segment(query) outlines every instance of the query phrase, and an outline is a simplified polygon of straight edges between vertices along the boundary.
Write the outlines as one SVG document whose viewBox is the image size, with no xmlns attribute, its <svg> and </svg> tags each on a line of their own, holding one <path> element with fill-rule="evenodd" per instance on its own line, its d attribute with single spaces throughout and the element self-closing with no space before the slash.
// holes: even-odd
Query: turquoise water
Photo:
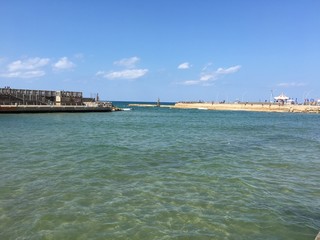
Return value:
<svg viewBox="0 0 320 240">
<path fill-rule="evenodd" d="M 147 108 L 136 108 L 130 111 L 107 113 L 72 113 L 0 115 L 0 239 L 314 239 L 320 228 L 320 189 L 319 185 L 320 161 L 320 115 L 312 114 L 233 112 Z"/>
</svg>

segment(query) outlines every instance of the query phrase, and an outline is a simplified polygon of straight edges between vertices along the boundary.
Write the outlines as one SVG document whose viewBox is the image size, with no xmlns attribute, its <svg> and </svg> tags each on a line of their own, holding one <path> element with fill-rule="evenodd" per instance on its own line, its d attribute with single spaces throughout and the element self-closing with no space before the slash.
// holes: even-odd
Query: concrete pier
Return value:
<svg viewBox="0 0 320 240">
<path fill-rule="evenodd" d="M 45 105 L 16 105 L 18 106 L 12 105 L 0 105 L 0 114 L 21 113 L 44 113 L 65 112 L 109 112 L 113 111 L 113 110 L 112 106 L 67 106 L 61 106 L 51 105 L 53 106 Z"/>
<path fill-rule="evenodd" d="M 64 112 L 109 112 L 119 110 L 114 108 L 111 102 L 99 101 L 98 94 L 97 94 L 96 98 L 83 98 L 82 92 L 66 91 L 55 91 L 41 90 L 19 89 L 13 89 L 9 87 L 0 88 L 0 113 L 41 113 Z"/>
</svg>

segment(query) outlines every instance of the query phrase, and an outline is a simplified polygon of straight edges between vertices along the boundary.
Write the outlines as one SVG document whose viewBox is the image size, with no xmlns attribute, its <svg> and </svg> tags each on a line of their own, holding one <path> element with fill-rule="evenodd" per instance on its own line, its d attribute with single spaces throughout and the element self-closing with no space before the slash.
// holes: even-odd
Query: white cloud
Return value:
<svg viewBox="0 0 320 240">
<path fill-rule="evenodd" d="M 199 84 L 203 86 L 208 86 L 212 85 L 212 82 L 217 80 L 223 76 L 226 75 L 234 73 L 239 71 L 241 67 L 240 65 L 233 66 L 225 69 L 226 68 L 218 68 L 217 70 L 213 71 L 209 71 L 207 70 L 211 63 L 209 63 L 201 71 L 199 80 L 189 80 L 182 83 L 182 84 L 187 85 L 195 85 Z"/>
<path fill-rule="evenodd" d="M 37 57 L 35 58 L 31 58 L 19 60 L 14 61 L 8 64 L 5 71 L 4 72 L 0 74 L 1 77 L 8 78 L 35 78 L 43 76 L 47 73 L 42 69 L 49 64 L 50 60 L 49 58 L 41 58 Z"/>
<path fill-rule="evenodd" d="M 178 66 L 178 69 L 189 69 L 191 67 L 190 63 L 186 62 L 182 63 Z"/>
<path fill-rule="evenodd" d="M 202 73 L 200 79 L 200 81 L 205 81 L 212 80 L 215 76 L 215 74 L 210 73 L 212 74 L 206 73 Z"/>
<path fill-rule="evenodd" d="M 114 62 L 114 65 L 121 66 L 119 67 L 131 68 L 135 68 L 137 63 L 141 60 L 137 57 L 135 56 L 130 58 L 125 58 Z"/>
<path fill-rule="evenodd" d="M 127 70 L 108 72 L 110 73 L 105 73 L 101 71 L 100 71 L 95 75 L 103 75 L 105 78 L 113 80 L 114 79 L 136 79 L 141 77 L 145 75 L 148 71 L 148 69 L 125 69 Z"/>
<path fill-rule="evenodd" d="M 63 57 L 61 58 L 60 58 L 57 62 L 53 64 L 54 69 L 59 70 L 64 70 L 71 69 L 75 67 L 75 64 L 69 60 L 68 59 L 67 57 Z"/>
<path fill-rule="evenodd" d="M 103 71 L 98 71 L 96 74 L 96 76 L 104 76 L 105 74 L 105 72 Z"/>
<path fill-rule="evenodd" d="M 31 70 L 40 68 L 45 66 L 49 63 L 50 59 L 46 58 L 40 58 L 36 57 L 38 58 L 31 58 L 24 60 L 18 60 L 11 63 L 7 66 L 9 72 L 13 72 L 23 70 Z"/>
<path fill-rule="evenodd" d="M 291 82 L 287 83 L 280 83 L 276 86 L 283 87 L 299 87 L 307 85 L 304 83 Z"/>
<path fill-rule="evenodd" d="M 136 68 L 136 64 L 141 60 L 137 57 L 133 57 L 129 58 L 125 58 L 114 62 L 113 64 L 124 68 L 123 70 L 115 71 L 107 71 L 109 72 L 103 71 L 98 71 L 95 76 L 100 76 L 110 80 L 121 79 L 127 79 L 131 80 L 136 79 L 142 77 L 147 74 L 148 70 L 149 69 L 140 69 Z"/>
</svg>

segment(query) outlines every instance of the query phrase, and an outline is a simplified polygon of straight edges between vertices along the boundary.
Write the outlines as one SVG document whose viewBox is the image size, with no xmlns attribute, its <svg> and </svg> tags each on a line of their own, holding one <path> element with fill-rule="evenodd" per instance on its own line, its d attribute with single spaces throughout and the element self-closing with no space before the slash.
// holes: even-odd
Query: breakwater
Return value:
<svg viewBox="0 0 320 240">
<path fill-rule="evenodd" d="M 129 107 L 164 107 L 168 108 L 173 107 L 175 106 L 173 104 L 169 104 L 159 105 L 155 104 L 141 103 L 131 103 L 133 104 L 128 104 Z"/>
<path fill-rule="evenodd" d="M 310 113 L 320 113 L 320 105 L 292 105 L 286 104 L 264 103 L 231 103 L 233 104 L 225 103 L 193 103 L 179 102 L 174 105 L 174 108 L 196 109 L 207 110 L 217 110 L 240 111 L 247 111 L 270 112 L 289 112 Z"/>
</svg>

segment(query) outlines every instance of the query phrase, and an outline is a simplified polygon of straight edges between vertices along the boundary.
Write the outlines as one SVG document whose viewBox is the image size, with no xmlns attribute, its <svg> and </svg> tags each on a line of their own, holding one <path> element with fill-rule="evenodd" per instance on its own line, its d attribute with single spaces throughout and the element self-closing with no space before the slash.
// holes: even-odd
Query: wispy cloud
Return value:
<svg viewBox="0 0 320 240">
<path fill-rule="evenodd" d="M 210 62 L 208 63 L 203 67 L 202 71 L 205 71 L 213 64 Z"/>
<path fill-rule="evenodd" d="M 35 78 L 43 76 L 47 73 L 42 69 L 49 64 L 50 60 L 49 58 L 41 58 L 37 57 L 35 58 L 31 58 L 19 60 L 17 60 L 8 64 L 6 68 L 6 71 L 0 74 L 1 77 L 8 78 Z"/>
<path fill-rule="evenodd" d="M 82 62 L 85 58 L 85 55 L 82 53 L 76 53 L 78 54 L 74 54 L 74 58 L 77 59 L 81 60 Z"/>
<path fill-rule="evenodd" d="M 102 77 L 110 80 L 123 79 L 131 80 L 140 78 L 147 74 L 149 70 L 148 69 L 144 69 L 136 68 L 136 64 L 141 60 L 137 57 L 133 57 L 129 58 L 126 58 L 116 61 L 113 62 L 114 65 L 124 68 L 123 70 L 111 71 L 98 71 L 95 76 L 100 76 Z"/>
<path fill-rule="evenodd" d="M 135 68 L 137 63 L 141 60 L 138 57 L 134 56 L 135 57 L 128 58 L 124 58 L 120 60 L 114 62 L 114 65 L 127 68 Z"/>
<path fill-rule="evenodd" d="M 178 69 L 189 69 L 191 66 L 189 62 L 183 62 L 185 63 L 181 63 L 178 67 Z"/>
<path fill-rule="evenodd" d="M 63 58 L 60 58 L 57 62 L 53 64 L 53 68 L 56 70 L 66 70 L 71 69 L 75 67 L 75 64 L 72 62 L 66 57 L 61 57 Z"/>
<path fill-rule="evenodd" d="M 297 87 L 306 86 L 306 85 L 305 83 L 301 83 L 300 81 L 300 83 L 294 82 L 290 82 L 286 83 L 281 83 L 277 84 L 277 86 L 282 87 L 287 87 L 285 88 L 292 87 Z"/>
<path fill-rule="evenodd" d="M 5 62 L 5 58 L 4 57 L 0 57 L 0 64 L 4 63 Z"/>
<path fill-rule="evenodd" d="M 241 67 L 240 65 L 233 66 L 228 68 L 219 68 L 213 71 L 208 70 L 208 69 L 211 64 L 211 63 L 205 66 L 200 73 L 200 75 L 199 79 L 193 80 L 188 80 L 183 82 L 182 84 L 187 85 L 197 85 L 208 86 L 213 84 L 213 82 L 217 80 L 223 76 L 235 73 L 239 71 Z"/>
<path fill-rule="evenodd" d="M 185 85 L 197 85 L 199 82 L 199 80 L 188 80 L 182 83 Z"/>
<path fill-rule="evenodd" d="M 41 70 L 35 70 L 31 71 L 22 71 L 8 72 L 0 74 L 1 77 L 8 78 L 22 78 L 26 79 L 31 78 L 35 78 L 43 76 L 46 74 L 45 71 Z"/>
<path fill-rule="evenodd" d="M 111 72 L 104 74 L 104 77 L 111 80 L 118 79 L 136 79 L 141 77 L 145 75 L 148 71 L 147 69 L 126 69 L 128 70 L 117 71 Z"/>
<path fill-rule="evenodd" d="M 224 75 L 234 73 L 240 70 L 241 66 L 239 65 L 235 65 L 237 66 L 230 67 L 226 69 L 222 68 L 218 68 L 216 71 L 216 74 L 219 75 Z"/>
</svg>

